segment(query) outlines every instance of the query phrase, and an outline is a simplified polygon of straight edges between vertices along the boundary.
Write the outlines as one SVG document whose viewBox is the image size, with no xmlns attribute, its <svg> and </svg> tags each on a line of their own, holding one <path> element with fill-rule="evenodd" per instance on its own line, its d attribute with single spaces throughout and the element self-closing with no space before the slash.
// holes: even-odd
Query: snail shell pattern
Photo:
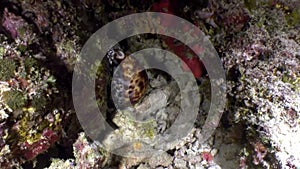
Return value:
<svg viewBox="0 0 300 169">
<path fill-rule="evenodd" d="M 113 49 L 108 52 L 107 57 L 112 67 L 113 67 L 114 77 L 111 84 L 111 94 L 115 105 L 117 104 L 119 108 L 124 108 L 137 103 L 142 99 L 145 94 L 147 90 L 148 82 L 148 78 L 145 70 L 141 71 L 139 64 L 134 58 L 126 56 L 120 49 Z M 119 66 L 119 71 L 115 72 L 117 66 Z"/>
</svg>

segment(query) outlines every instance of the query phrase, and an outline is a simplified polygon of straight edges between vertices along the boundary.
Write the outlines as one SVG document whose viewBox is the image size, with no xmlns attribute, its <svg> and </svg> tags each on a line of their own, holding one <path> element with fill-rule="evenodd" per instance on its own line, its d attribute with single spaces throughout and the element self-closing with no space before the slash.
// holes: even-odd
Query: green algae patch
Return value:
<svg viewBox="0 0 300 169">
<path fill-rule="evenodd" d="M 25 106 L 26 100 L 22 92 L 15 90 L 12 91 L 4 92 L 3 97 L 6 103 L 11 109 L 16 110 L 23 108 Z"/>
<path fill-rule="evenodd" d="M 16 67 L 17 67 L 14 61 L 13 61 L 9 59 L 2 59 L 0 62 L 0 81 L 6 81 L 13 77 L 15 73 Z M 1 50 L 0 52 L 1 54 Z"/>
<path fill-rule="evenodd" d="M 288 25 L 293 26 L 300 26 L 300 8 L 299 8 L 297 9 L 296 9 L 290 13 L 286 15 L 286 18 Z"/>
</svg>

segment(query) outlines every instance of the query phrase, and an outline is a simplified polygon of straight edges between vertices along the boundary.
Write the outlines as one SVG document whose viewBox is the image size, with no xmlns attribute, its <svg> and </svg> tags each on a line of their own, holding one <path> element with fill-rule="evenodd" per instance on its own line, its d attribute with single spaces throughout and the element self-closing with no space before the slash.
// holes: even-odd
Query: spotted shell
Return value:
<svg viewBox="0 0 300 169">
<path fill-rule="evenodd" d="M 114 76 L 111 85 L 111 89 L 112 93 L 111 93 L 115 106 L 117 103 L 119 108 L 123 108 L 137 103 L 142 99 L 145 94 L 147 90 L 148 83 L 148 79 L 147 75 L 145 71 L 139 71 L 137 70 L 141 70 L 138 62 L 134 58 L 126 56 L 123 52 L 118 51 L 115 55 L 114 57 L 109 57 L 113 59 L 109 62 L 116 65 L 113 67 L 119 66 L 119 70 L 117 71 L 114 70 Z"/>
<path fill-rule="evenodd" d="M 111 49 L 108 53 L 98 69 L 96 81 L 96 96 L 99 108 L 103 111 L 107 111 L 111 104 L 107 104 L 112 97 L 113 104 L 118 108 L 124 108 L 129 106 L 134 105 L 140 101 L 146 93 L 148 84 L 148 79 L 147 75 L 145 71 L 140 71 L 139 63 L 134 58 L 126 56 L 120 49 Z M 117 71 L 115 70 L 120 69 Z"/>
</svg>

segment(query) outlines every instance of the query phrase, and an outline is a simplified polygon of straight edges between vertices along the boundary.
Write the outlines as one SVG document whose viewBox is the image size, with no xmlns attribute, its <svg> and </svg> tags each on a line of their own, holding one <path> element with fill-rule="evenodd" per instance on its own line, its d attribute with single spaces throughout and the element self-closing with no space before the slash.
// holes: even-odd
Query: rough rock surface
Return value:
<svg viewBox="0 0 300 169">
<path fill-rule="evenodd" d="M 63 0 L 41 1 L 2 0 L 0 4 L 0 168 L 47 168 L 51 169 L 66 168 L 134 168 L 142 169 L 149 168 L 193 168 L 197 169 L 238 168 L 272 168 L 293 169 L 300 168 L 300 33 L 300 2 L 296 0 L 224 0 L 216 1 L 212 0 L 179 2 L 178 0 L 153 1 L 120 0 L 102 0 L 98 1 L 82 0 L 61 1 Z M 188 20 L 197 26 L 207 35 L 217 51 L 225 69 L 227 81 L 227 103 L 220 123 L 213 136 L 204 143 L 200 142 L 200 134 L 209 109 L 211 96 L 209 75 L 204 74 L 198 79 L 201 98 L 200 110 L 193 129 L 180 143 L 171 144 L 169 150 L 157 156 L 135 158 L 123 157 L 109 153 L 85 135 L 78 121 L 72 105 L 71 86 L 73 68 L 79 56 L 80 50 L 89 36 L 106 23 L 127 14 L 148 11 L 154 8 L 159 11 L 175 14 Z M 141 110 L 148 104 L 152 104 L 158 96 L 164 98 L 146 113 L 153 119 L 146 125 L 139 126 L 134 123 L 129 123 L 130 119 L 123 116 L 127 112 L 118 112 L 111 120 L 119 127 L 114 134 L 116 140 L 125 138 L 115 133 L 121 132 L 126 133 L 128 141 L 134 137 L 145 137 L 152 138 L 166 130 L 177 115 L 168 112 L 178 112 L 178 100 L 171 91 L 175 89 L 170 78 L 161 72 L 149 71 L 151 90 L 139 106 Z M 147 34 L 127 39 L 121 46 L 129 53 L 148 47 L 160 47 L 177 52 L 190 66 L 197 65 L 197 69 L 199 77 L 204 72 L 197 61 L 184 56 L 184 47 L 178 42 L 176 50 L 164 37 L 154 37 Z M 138 142 L 127 147 L 128 152 L 140 148 L 144 145 Z M 106 142 L 113 146 L 118 143 L 110 140 Z"/>
</svg>

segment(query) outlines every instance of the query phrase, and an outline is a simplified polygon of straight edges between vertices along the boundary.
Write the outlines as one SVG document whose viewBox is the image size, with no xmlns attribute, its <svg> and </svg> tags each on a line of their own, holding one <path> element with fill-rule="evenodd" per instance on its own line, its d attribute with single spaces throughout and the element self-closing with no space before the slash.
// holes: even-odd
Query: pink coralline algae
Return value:
<svg viewBox="0 0 300 169">
<path fill-rule="evenodd" d="M 76 159 L 76 165 L 80 168 L 101 168 L 104 166 L 105 162 L 105 157 L 101 151 L 100 147 L 97 146 L 96 143 L 89 142 L 86 136 L 82 133 L 81 133 L 78 138 L 76 142 L 73 144 L 74 154 L 74 155 Z"/>
<path fill-rule="evenodd" d="M 45 129 L 43 132 L 43 133 L 40 140 L 36 142 L 32 143 L 26 142 L 22 143 L 21 148 L 21 150 L 24 156 L 27 160 L 31 160 L 35 158 L 38 155 L 48 150 L 51 145 L 52 145 L 60 138 L 57 132 L 53 131 L 54 130 Z"/>
<path fill-rule="evenodd" d="M 203 159 L 209 162 L 213 161 L 214 157 L 213 156 L 210 152 L 203 152 L 202 155 Z"/>
<path fill-rule="evenodd" d="M 244 27 L 250 20 L 249 14 L 248 16 L 247 13 L 243 11 L 236 11 L 238 12 L 233 14 L 229 13 L 227 19 L 226 17 L 224 22 L 228 28 L 229 27 L 230 27 L 232 31 L 239 31 L 244 28 Z"/>
</svg>

